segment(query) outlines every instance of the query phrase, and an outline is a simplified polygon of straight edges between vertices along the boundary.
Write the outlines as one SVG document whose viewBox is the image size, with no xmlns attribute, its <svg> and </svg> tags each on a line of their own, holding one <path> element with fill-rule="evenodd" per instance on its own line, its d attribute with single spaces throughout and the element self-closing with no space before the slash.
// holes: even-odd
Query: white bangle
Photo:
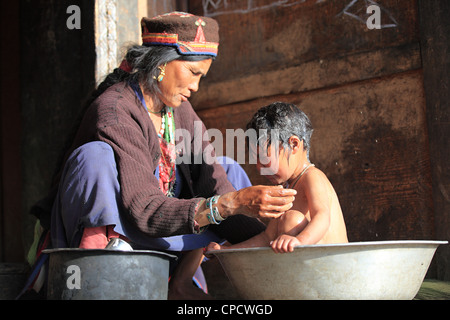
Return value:
<svg viewBox="0 0 450 320">
<path fill-rule="evenodd" d="M 215 207 L 214 204 L 217 204 L 219 199 L 220 195 L 216 195 L 212 197 L 211 197 L 206 200 L 206 207 L 210 209 L 210 211 L 207 215 L 208 221 L 212 224 L 220 224 L 226 218 L 223 218 L 220 214 L 218 209 L 216 205 Z"/>
</svg>

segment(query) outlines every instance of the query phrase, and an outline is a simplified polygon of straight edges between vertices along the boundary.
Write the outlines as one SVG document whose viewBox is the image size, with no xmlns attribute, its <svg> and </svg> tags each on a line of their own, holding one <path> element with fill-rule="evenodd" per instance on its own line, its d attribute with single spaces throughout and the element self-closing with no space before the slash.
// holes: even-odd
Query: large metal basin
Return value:
<svg viewBox="0 0 450 320">
<path fill-rule="evenodd" d="M 167 299 L 169 270 L 169 260 L 176 257 L 162 252 L 145 250 L 121 251 L 102 249 L 87 249 L 70 248 L 66 249 L 59 249 L 43 250 L 49 254 L 49 265 L 47 298 L 53 300 L 163 300 Z"/>
<path fill-rule="evenodd" d="M 446 241 L 381 241 L 379 242 L 358 242 L 342 244 L 313 245 L 296 247 L 293 253 L 276 254 L 269 248 L 232 249 L 228 250 L 214 250 L 209 252 L 218 258 L 228 277 L 240 296 L 245 299 L 353 299 L 413 299 L 419 290 L 437 247 L 441 244 L 446 244 Z"/>
</svg>

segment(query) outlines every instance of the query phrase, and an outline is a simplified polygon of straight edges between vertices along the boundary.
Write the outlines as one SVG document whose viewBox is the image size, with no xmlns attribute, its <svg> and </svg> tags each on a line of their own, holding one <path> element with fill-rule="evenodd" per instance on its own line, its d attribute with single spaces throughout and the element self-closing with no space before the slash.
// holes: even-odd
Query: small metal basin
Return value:
<svg viewBox="0 0 450 320">
<path fill-rule="evenodd" d="M 145 250 L 122 251 L 103 249 L 90 249 L 68 248 L 66 249 L 56 249 L 44 250 L 43 252 L 49 254 L 49 265 L 47 299 L 54 300 L 167 300 L 168 287 L 169 267 L 170 260 L 177 257 L 161 252 Z"/>
<path fill-rule="evenodd" d="M 376 241 L 335 244 L 299 246 L 291 253 L 277 254 L 273 252 L 271 248 L 253 248 L 243 249 L 213 250 L 207 253 L 216 255 L 228 277 L 240 296 L 245 299 L 295 299 L 299 300 L 328 299 L 336 300 L 341 299 L 381 299 L 406 300 L 413 299 L 419 290 L 437 247 L 448 242 L 444 241 Z"/>
</svg>

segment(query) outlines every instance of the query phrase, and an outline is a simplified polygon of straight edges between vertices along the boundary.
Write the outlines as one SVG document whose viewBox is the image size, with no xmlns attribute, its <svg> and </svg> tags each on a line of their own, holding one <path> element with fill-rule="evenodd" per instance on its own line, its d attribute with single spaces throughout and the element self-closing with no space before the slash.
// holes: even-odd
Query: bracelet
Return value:
<svg viewBox="0 0 450 320">
<path fill-rule="evenodd" d="M 218 209 L 217 206 L 212 206 L 217 203 L 220 196 L 221 195 L 214 195 L 216 196 L 211 197 L 206 200 L 206 207 L 210 209 L 210 211 L 207 215 L 208 221 L 212 224 L 220 224 L 226 218 L 223 218 L 220 214 Z"/>
</svg>

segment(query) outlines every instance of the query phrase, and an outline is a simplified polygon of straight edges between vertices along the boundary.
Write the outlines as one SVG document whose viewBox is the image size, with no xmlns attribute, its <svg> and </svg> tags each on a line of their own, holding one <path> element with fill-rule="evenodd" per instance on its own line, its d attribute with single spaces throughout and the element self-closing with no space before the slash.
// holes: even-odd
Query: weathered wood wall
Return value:
<svg viewBox="0 0 450 320">
<path fill-rule="evenodd" d="M 349 0 L 327 1 L 272 1 L 239 1 L 233 2 L 192 0 L 190 11 L 211 16 L 219 20 L 221 40 L 219 56 L 195 101 L 197 110 L 271 95 L 308 91 L 391 74 L 421 67 L 417 19 L 417 5 L 415 1 L 378 1 L 383 5 L 381 14 L 382 30 L 369 30 L 366 25 L 366 1 L 357 1 L 349 7 L 354 1 Z M 217 8 L 211 5 L 201 6 L 213 2 L 222 4 Z M 357 15 L 362 21 L 357 19 L 352 15 Z"/>
<path fill-rule="evenodd" d="M 52 179 L 62 157 L 63 151 L 77 119 L 83 110 L 84 102 L 95 86 L 95 74 L 94 5 L 92 0 L 80 0 L 75 2 L 66 0 L 22 0 L 20 4 L 21 50 L 21 58 L 20 73 L 21 77 L 20 90 L 22 131 L 21 136 L 21 152 L 23 184 L 22 190 L 23 234 L 19 230 L 15 230 L 15 236 L 7 240 L 11 242 L 17 242 L 19 237 L 24 237 L 24 253 L 26 254 L 32 241 L 35 220 L 29 213 L 29 208 L 48 192 Z M 68 7 L 75 3 L 80 7 L 81 29 L 68 29 L 66 23 L 69 16 L 66 12 Z M 20 215 L 20 211 L 14 214 Z"/>
<path fill-rule="evenodd" d="M 428 128 L 430 140 L 431 167 L 433 190 L 433 200 L 435 216 L 436 236 L 441 239 L 450 240 L 450 115 L 450 24 L 448 20 L 450 13 L 450 1 L 428 0 L 420 0 L 419 5 L 421 44 L 421 50 L 423 63 L 424 83 L 427 111 Z M 438 277 L 444 280 L 450 280 L 450 246 L 441 246 L 436 253 Z"/>
<path fill-rule="evenodd" d="M 428 131 L 421 53 L 417 2 L 408 0 L 377 0 L 381 10 L 381 29 L 368 29 L 366 7 L 371 4 L 367 1 L 340 0 L 336 1 L 246 1 L 232 2 L 191 0 L 190 12 L 212 16 L 219 21 L 221 39 L 219 56 L 192 102 L 197 111 L 208 127 L 220 129 L 224 135 L 227 128 L 243 128 L 257 109 L 274 101 L 294 102 L 308 114 L 315 128 L 312 141 L 311 160 L 328 175 L 339 195 L 347 224 L 350 241 L 417 239 L 435 239 L 435 233 Z M 254 183 L 266 183 L 252 165 L 244 164 L 245 169 Z M 244 147 L 237 152 L 246 152 Z"/>
<path fill-rule="evenodd" d="M 23 244 L 20 238 L 12 244 L 7 240 L 16 236 L 17 230 L 21 230 L 22 225 L 21 206 L 21 193 L 22 187 L 20 145 L 21 139 L 20 89 L 19 91 L 20 76 L 18 70 L 20 63 L 20 44 L 19 35 L 20 31 L 19 18 L 19 3 L 2 1 L 0 5 L 0 37 L 1 41 L 0 50 L 0 62 L 1 68 L 0 81 L 0 149 L 0 262 L 7 260 L 12 261 L 20 261 L 23 255 Z"/>
</svg>

